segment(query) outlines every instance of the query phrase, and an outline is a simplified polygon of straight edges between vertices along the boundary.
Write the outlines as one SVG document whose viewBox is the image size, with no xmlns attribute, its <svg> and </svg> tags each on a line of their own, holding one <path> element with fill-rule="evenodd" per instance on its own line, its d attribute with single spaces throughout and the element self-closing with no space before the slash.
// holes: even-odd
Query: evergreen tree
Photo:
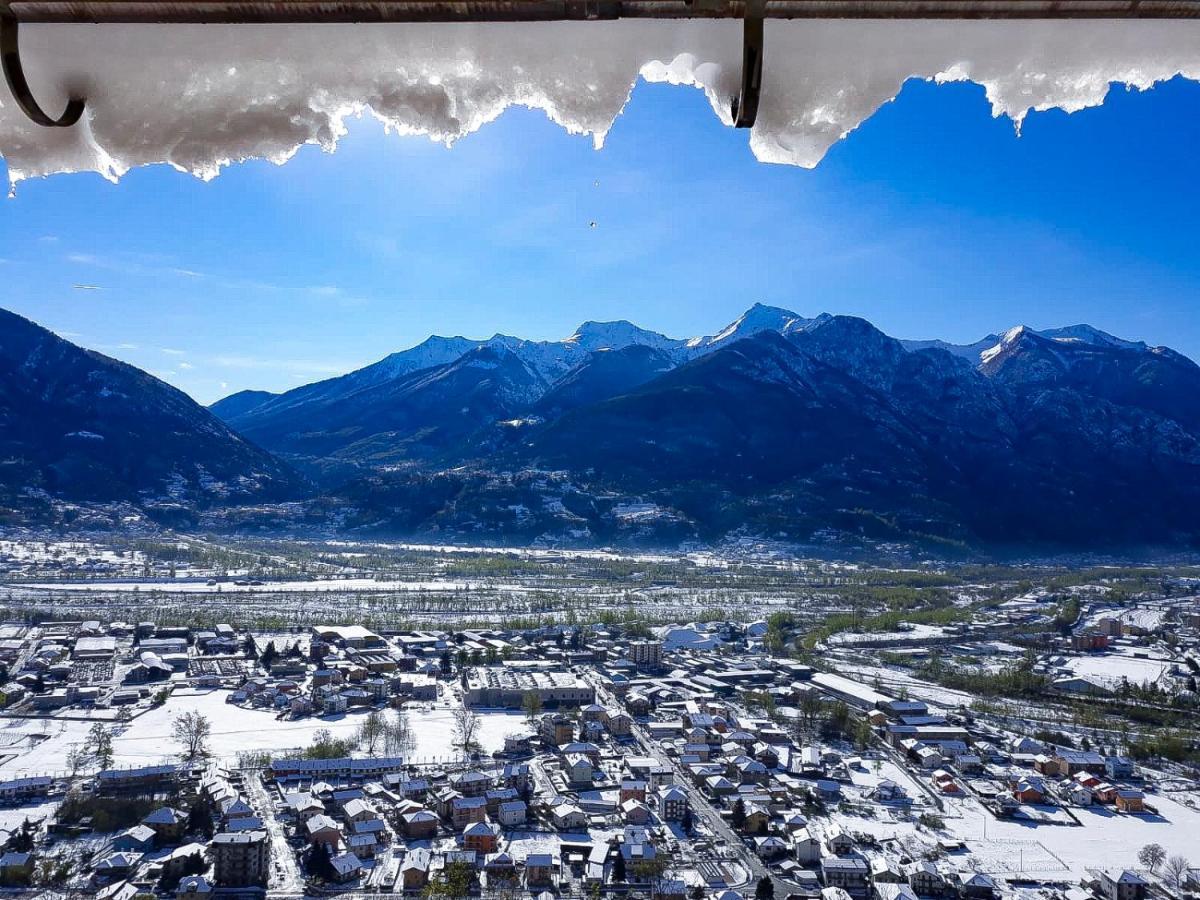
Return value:
<svg viewBox="0 0 1200 900">
<path fill-rule="evenodd" d="M 214 832 L 212 809 L 211 805 L 206 796 L 200 795 L 190 807 L 186 827 L 188 833 L 202 835 L 207 838 L 211 838 Z"/>
<path fill-rule="evenodd" d="M 107 769 L 112 767 L 114 757 L 112 735 L 110 731 L 103 723 L 98 722 L 93 725 L 88 734 L 88 747 L 91 755 L 100 769 Z"/>
<path fill-rule="evenodd" d="M 624 883 L 627 877 L 626 866 L 624 856 L 619 852 L 615 858 L 612 869 L 612 877 L 614 882 L 620 883 Z"/>
<path fill-rule="evenodd" d="M 305 867 L 308 873 L 312 877 L 328 880 L 335 874 L 332 865 L 332 856 L 329 846 L 323 843 L 318 843 L 311 846 L 305 860 Z"/>
<path fill-rule="evenodd" d="M 744 799 L 738 798 L 733 807 L 731 813 L 730 821 L 735 829 L 741 830 L 745 823 L 746 819 L 746 809 Z"/>
<path fill-rule="evenodd" d="M 201 852 L 197 852 L 188 856 L 184 863 L 184 875 L 201 875 L 207 872 L 208 865 Z"/>
<path fill-rule="evenodd" d="M 755 896 L 756 900 L 773 900 L 774 894 L 774 886 L 772 882 L 768 877 L 764 876 L 758 881 L 755 891 Z"/>
</svg>

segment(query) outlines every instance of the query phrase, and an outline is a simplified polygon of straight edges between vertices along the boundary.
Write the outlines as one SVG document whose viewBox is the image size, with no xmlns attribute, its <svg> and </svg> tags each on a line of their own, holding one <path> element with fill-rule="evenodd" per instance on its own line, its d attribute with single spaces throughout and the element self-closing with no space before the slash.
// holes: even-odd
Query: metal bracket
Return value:
<svg viewBox="0 0 1200 900">
<path fill-rule="evenodd" d="M 0 61 L 8 87 L 17 104 L 29 119 L 40 126 L 49 127 L 70 127 L 80 120 L 85 107 L 84 99 L 72 96 L 62 114 L 56 119 L 46 114 L 33 96 L 23 70 L 20 57 L 18 40 L 19 22 L 17 18 L 7 13 L 0 13 Z"/>
<path fill-rule="evenodd" d="M 743 54 L 740 91 L 732 103 L 732 115 L 734 126 L 738 128 L 750 128 L 754 125 L 757 115 L 761 90 L 764 40 L 764 23 L 766 0 L 747 0 L 743 20 Z"/>
</svg>

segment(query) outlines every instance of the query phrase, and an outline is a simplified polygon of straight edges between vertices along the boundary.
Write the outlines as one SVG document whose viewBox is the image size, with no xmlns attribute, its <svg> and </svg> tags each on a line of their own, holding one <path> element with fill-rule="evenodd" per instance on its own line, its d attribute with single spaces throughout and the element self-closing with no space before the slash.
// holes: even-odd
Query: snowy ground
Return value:
<svg viewBox="0 0 1200 900">
<path fill-rule="evenodd" d="M 1104 618 L 1114 618 L 1127 625 L 1133 625 L 1152 630 L 1160 626 L 1166 617 L 1167 611 L 1166 607 L 1115 607 L 1107 606 L 1098 609 L 1087 617 L 1085 624 L 1094 625 Z"/>
<path fill-rule="evenodd" d="M 478 590 L 489 586 L 479 582 L 440 580 L 419 581 L 379 580 L 371 578 L 352 578 L 299 581 L 266 581 L 261 584 L 238 585 L 231 582 L 222 582 L 215 586 L 209 586 L 205 580 L 189 581 L 170 580 L 98 581 L 59 583 L 36 583 L 22 586 L 32 590 L 79 592 L 151 592 L 178 594 L 309 592 L 384 592 L 457 591 Z M 515 585 L 489 585 L 510 590 L 520 590 L 523 586 Z"/>
<path fill-rule="evenodd" d="M 976 799 L 948 799 L 944 819 L 948 833 L 965 843 L 972 866 L 990 874 L 1005 876 L 1024 874 L 1073 881 L 1085 874 L 1088 868 L 1137 867 L 1137 851 L 1147 843 L 1159 843 L 1171 854 L 1181 854 L 1194 860 L 1200 842 L 1200 811 L 1185 807 L 1170 798 L 1154 795 L 1148 801 L 1159 810 L 1159 815 L 1124 815 L 1104 807 L 1072 810 L 1083 826 L 1043 825 L 994 818 Z M 838 813 L 834 818 L 849 830 L 874 834 L 880 838 L 896 838 L 903 842 L 932 839 L 931 832 L 918 833 L 915 823 L 859 818 Z"/>
<path fill-rule="evenodd" d="M 338 738 L 350 738 L 359 727 L 367 711 L 326 718 L 307 718 L 295 721 L 277 721 L 272 712 L 241 708 L 225 702 L 227 691 L 177 691 L 165 705 L 144 714 L 125 726 L 114 726 L 114 765 L 119 767 L 148 765 L 176 759 L 178 751 L 171 738 L 172 720 L 185 711 L 197 711 L 207 716 L 212 724 L 211 754 L 233 762 L 239 752 L 288 750 L 309 745 L 317 731 L 325 729 Z M 0 764 L 0 779 L 61 771 L 69 748 L 83 741 L 92 723 L 86 720 L 0 719 L 0 753 L 8 754 Z M 416 762 L 455 759 L 453 709 L 448 706 L 422 705 L 406 709 L 417 743 L 412 757 Z M 497 711 L 480 713 L 479 743 L 486 754 L 503 747 L 505 735 L 520 730 L 525 720 L 521 714 Z"/>
<path fill-rule="evenodd" d="M 912 699 L 924 701 L 934 710 L 946 710 L 961 705 L 969 706 L 977 698 L 968 693 L 951 689 L 919 679 L 903 671 L 882 666 L 853 664 L 839 658 L 837 662 L 839 672 L 848 677 L 872 684 L 874 679 L 878 678 L 883 691 L 894 695 L 904 689 Z"/>
<path fill-rule="evenodd" d="M 1131 651 L 1119 651 L 1100 654 L 1093 654 L 1071 658 L 1065 664 L 1071 671 L 1080 676 L 1096 679 L 1109 684 L 1118 684 L 1124 679 L 1133 684 L 1153 683 L 1159 681 L 1171 665 L 1168 661 L 1161 658 L 1142 658 L 1133 656 Z M 1149 653 L 1150 657 L 1157 657 L 1157 654 Z"/>
<path fill-rule="evenodd" d="M 868 632 L 864 633 L 842 632 L 834 635 L 828 639 L 828 643 L 833 646 L 842 645 L 853 645 L 857 643 L 878 643 L 886 641 L 919 643 L 932 638 L 940 638 L 945 636 L 947 630 L 940 626 L 921 624 L 913 624 L 910 629 L 890 632 Z"/>
<path fill-rule="evenodd" d="M 1159 815 L 1125 815 L 1101 806 L 1073 810 L 1083 827 L 1035 826 L 991 819 L 987 823 L 987 840 L 983 840 L 982 818 L 970 813 L 981 809 L 975 801 L 957 801 L 964 815 L 961 819 L 947 821 L 948 826 L 956 835 L 969 840 L 972 850 L 998 840 L 1035 840 L 1052 853 L 1068 863 L 1072 872 L 1082 872 L 1085 868 L 1137 867 L 1136 852 L 1147 843 L 1160 843 L 1169 853 L 1194 857 L 1200 842 L 1200 813 L 1163 796 L 1153 796 L 1147 799 L 1159 811 Z M 1019 866 L 1022 859 L 1008 861 Z"/>
</svg>

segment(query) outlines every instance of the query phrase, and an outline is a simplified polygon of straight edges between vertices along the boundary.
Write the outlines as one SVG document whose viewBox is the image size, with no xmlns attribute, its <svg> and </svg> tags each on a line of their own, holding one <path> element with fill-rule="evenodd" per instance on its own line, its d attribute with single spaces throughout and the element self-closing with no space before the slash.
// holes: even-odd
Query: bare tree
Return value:
<svg viewBox="0 0 1200 900">
<path fill-rule="evenodd" d="M 1159 844 L 1153 842 L 1142 847 L 1138 854 L 1138 861 L 1153 873 L 1166 858 L 1166 850 Z"/>
<path fill-rule="evenodd" d="M 1188 859 L 1181 855 L 1173 855 L 1166 860 L 1163 870 L 1163 879 L 1174 888 L 1181 888 L 1187 877 L 1190 867 Z"/>
<path fill-rule="evenodd" d="M 527 720 L 532 724 L 537 720 L 542 710 L 543 706 L 542 700 L 540 694 L 532 690 L 525 693 L 523 697 L 523 707 Z"/>
<path fill-rule="evenodd" d="M 85 745 L 81 744 L 76 744 L 71 747 L 66 756 L 65 760 L 66 766 L 71 778 L 74 779 L 83 770 L 89 765 L 92 759 L 92 755 Z"/>
<path fill-rule="evenodd" d="M 390 755 L 404 756 L 412 753 L 416 745 L 416 740 L 406 711 L 401 709 L 395 711 L 391 720 L 386 723 L 384 738 L 385 751 Z"/>
<path fill-rule="evenodd" d="M 386 725 L 383 715 L 377 710 L 372 710 L 359 728 L 356 738 L 357 743 L 370 754 L 374 754 L 381 741 L 385 739 Z"/>
<path fill-rule="evenodd" d="M 806 692 L 802 695 L 799 710 L 800 715 L 796 719 L 796 737 L 801 744 L 812 735 L 823 708 L 821 697 L 814 689 Z"/>
<path fill-rule="evenodd" d="M 464 755 L 469 755 L 478 748 L 478 735 L 480 724 L 479 716 L 467 707 L 463 706 L 454 710 L 454 723 L 455 743 L 462 751 Z"/>
<path fill-rule="evenodd" d="M 189 762 L 194 761 L 197 757 L 206 755 L 208 739 L 211 735 L 211 725 L 207 717 L 196 711 L 188 711 L 177 716 L 172 720 L 173 730 L 172 734 L 175 742 L 181 745 L 185 760 Z"/>
</svg>

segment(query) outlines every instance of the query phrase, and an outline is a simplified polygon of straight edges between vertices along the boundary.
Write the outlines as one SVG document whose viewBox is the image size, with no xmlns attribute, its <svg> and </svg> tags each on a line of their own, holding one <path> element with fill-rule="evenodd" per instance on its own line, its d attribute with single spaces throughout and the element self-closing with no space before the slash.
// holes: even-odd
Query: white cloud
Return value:
<svg viewBox="0 0 1200 900">
<path fill-rule="evenodd" d="M 167 355 L 174 356 L 182 356 L 186 355 L 186 351 L 173 348 L 160 348 L 160 352 Z"/>
<path fill-rule="evenodd" d="M 354 365 L 335 363 L 304 359 L 278 359 L 232 355 L 218 355 L 205 360 L 206 363 L 216 367 L 241 370 L 253 370 L 282 371 L 290 373 L 303 373 L 303 377 L 342 374 L 353 369 Z"/>
<path fill-rule="evenodd" d="M 130 276 L 205 279 L 215 287 L 226 290 L 244 292 L 250 291 L 266 293 L 290 293 L 298 296 L 336 300 L 341 306 L 358 306 L 369 302 L 364 298 L 347 295 L 341 287 L 334 285 L 291 285 L 281 281 L 214 275 L 171 264 L 167 265 L 161 264 L 158 257 L 150 257 L 149 263 L 145 254 L 123 253 L 112 255 L 78 252 L 70 252 L 63 257 L 70 263 L 89 266 Z"/>
</svg>

